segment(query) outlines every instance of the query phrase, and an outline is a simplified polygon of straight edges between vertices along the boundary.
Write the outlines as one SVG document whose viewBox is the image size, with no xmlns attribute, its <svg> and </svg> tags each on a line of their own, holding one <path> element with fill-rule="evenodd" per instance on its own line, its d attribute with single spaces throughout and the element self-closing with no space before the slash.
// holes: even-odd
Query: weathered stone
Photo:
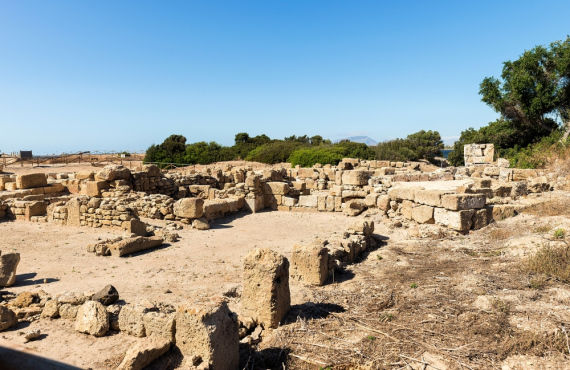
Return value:
<svg viewBox="0 0 570 370">
<path fill-rule="evenodd" d="M 122 222 L 121 226 L 126 232 L 130 234 L 134 234 L 138 236 L 146 236 L 147 234 L 147 224 L 137 219 L 130 219 L 132 220 L 124 221 Z"/>
<path fill-rule="evenodd" d="M 21 292 L 23 293 L 18 294 L 16 298 L 10 302 L 11 306 L 22 308 L 27 307 L 33 304 L 34 303 L 39 303 L 39 297 L 37 293 L 27 292 Z"/>
<path fill-rule="evenodd" d="M 416 192 L 422 190 L 421 188 L 415 187 L 405 187 L 401 186 L 403 187 L 392 187 L 388 192 L 388 196 L 389 196 L 391 200 L 400 201 L 405 200 L 414 201 Z"/>
<path fill-rule="evenodd" d="M 407 200 L 403 200 L 400 205 L 399 211 L 404 218 L 411 220 L 412 218 L 412 210 L 414 206 L 414 205 L 413 201 Z"/>
<path fill-rule="evenodd" d="M 53 319 L 59 317 L 59 306 L 58 302 L 54 299 L 51 299 L 46 302 L 42 311 L 41 316 L 43 318 L 48 318 Z"/>
<path fill-rule="evenodd" d="M 118 322 L 120 331 L 124 332 L 127 334 L 137 337 L 144 337 L 146 334 L 144 322 L 144 315 L 148 312 L 148 308 L 142 305 L 134 304 L 127 304 L 122 307 L 119 315 Z"/>
<path fill-rule="evenodd" d="M 485 208 L 481 209 L 476 210 L 473 216 L 473 229 L 476 230 L 480 229 L 486 226 L 490 223 L 491 219 L 491 213 L 489 209 Z"/>
<path fill-rule="evenodd" d="M 387 195 L 382 195 L 378 197 L 377 202 L 377 207 L 381 210 L 385 212 L 387 212 L 390 208 L 390 197 Z"/>
<path fill-rule="evenodd" d="M 62 319 L 67 319 L 72 320 L 76 318 L 79 307 L 79 306 L 66 303 L 67 304 L 63 304 L 59 305 L 59 314 Z"/>
<path fill-rule="evenodd" d="M 117 370 L 139 370 L 143 369 L 149 365 L 155 360 L 167 352 L 170 348 L 172 341 L 161 337 L 151 336 L 133 344 L 127 351 L 122 361 L 117 368 Z"/>
<path fill-rule="evenodd" d="M 98 180 L 110 182 L 110 181 L 121 180 L 129 180 L 131 177 L 131 173 L 129 169 L 121 165 L 115 165 L 111 164 L 106 166 L 94 176 Z"/>
<path fill-rule="evenodd" d="M 35 202 L 30 202 L 26 204 L 25 209 L 25 220 L 30 221 L 32 216 L 33 217 L 38 216 L 42 216 L 46 215 L 46 213 L 47 207 L 45 202 L 43 201 L 33 201 Z"/>
<path fill-rule="evenodd" d="M 315 244 L 304 246 L 297 245 L 293 247 L 291 258 L 291 277 L 309 285 L 315 285 L 319 286 L 324 284 L 328 277 L 328 249 L 321 244 L 323 243 L 315 243 Z"/>
<path fill-rule="evenodd" d="M 345 203 L 345 207 L 343 211 L 346 215 L 351 216 L 356 216 L 363 212 L 366 208 L 365 202 L 363 200 L 357 199 L 353 199 L 351 200 L 350 200 Z"/>
<path fill-rule="evenodd" d="M 294 197 L 283 196 L 282 199 L 282 204 L 283 206 L 292 207 L 296 205 L 298 201 L 298 199 Z"/>
<path fill-rule="evenodd" d="M 12 310 L 5 306 L 0 305 L 0 331 L 6 330 L 7 329 L 15 325 L 16 325 L 17 321 L 16 314 Z"/>
<path fill-rule="evenodd" d="M 6 254 L 0 255 L 0 287 L 6 287 L 10 286 L 14 284 L 16 280 L 16 270 L 20 260 L 20 253 L 8 253 Z"/>
<path fill-rule="evenodd" d="M 31 174 L 18 175 L 16 179 L 16 185 L 18 189 L 26 189 L 42 187 L 47 186 L 47 179 L 44 173 L 34 173 Z"/>
<path fill-rule="evenodd" d="M 346 171 L 343 171 L 342 176 L 342 185 L 354 185 L 358 186 L 367 185 L 370 174 L 368 171 L 360 170 L 350 170 Z"/>
<path fill-rule="evenodd" d="M 471 210 L 451 211 L 446 209 L 440 208 L 434 208 L 434 217 L 435 223 L 446 226 L 452 229 L 459 231 L 467 231 L 471 228 L 472 224 L 472 217 L 476 210 Z"/>
<path fill-rule="evenodd" d="M 75 330 L 84 333 L 99 337 L 105 335 L 109 329 L 109 323 L 108 314 L 105 308 L 101 303 L 94 301 L 88 301 L 79 307 L 76 318 L 75 326 Z"/>
<path fill-rule="evenodd" d="M 352 232 L 360 233 L 366 236 L 370 236 L 373 234 L 375 226 L 373 221 L 357 221 L 350 226 L 349 230 L 354 231 Z"/>
<path fill-rule="evenodd" d="M 106 306 L 115 303 L 119 298 L 119 294 L 115 287 L 111 285 L 108 285 L 93 295 L 91 299 L 94 301 L 97 301 L 101 303 Z"/>
<path fill-rule="evenodd" d="M 298 202 L 298 206 L 304 207 L 317 208 L 318 204 L 318 197 L 315 195 L 300 195 L 299 198 Z"/>
<path fill-rule="evenodd" d="M 245 209 L 250 212 L 255 213 L 263 209 L 264 207 L 264 197 L 262 196 L 255 196 L 251 198 L 245 198 Z"/>
<path fill-rule="evenodd" d="M 180 307 L 176 314 L 176 345 L 187 360 L 192 361 L 184 367 L 197 366 L 202 368 L 223 369 L 237 369 L 239 364 L 239 343 L 237 318 L 229 309 L 225 301 L 221 300 L 214 300 L 199 307 L 185 306 Z"/>
<path fill-rule="evenodd" d="M 510 163 L 508 159 L 502 158 L 498 158 L 497 161 L 497 166 L 501 168 L 508 168 L 510 167 Z"/>
<path fill-rule="evenodd" d="M 174 203 L 173 210 L 174 215 L 183 218 L 198 218 L 202 217 L 203 213 L 203 209 L 204 201 L 200 198 L 183 198 Z"/>
<path fill-rule="evenodd" d="M 164 241 L 161 237 L 156 236 L 148 237 L 143 237 L 139 236 L 137 237 L 129 238 L 118 241 L 109 245 L 109 250 L 112 256 L 122 256 L 130 254 L 162 245 Z"/>
<path fill-rule="evenodd" d="M 468 144 L 464 146 L 464 161 L 466 166 L 474 164 L 489 164 L 493 162 L 494 154 L 494 144 Z"/>
<path fill-rule="evenodd" d="M 486 202 L 486 197 L 482 194 L 448 194 L 442 196 L 441 201 L 443 207 L 450 210 L 458 210 L 479 209 L 484 207 Z"/>
<path fill-rule="evenodd" d="M 107 182 L 103 181 L 86 181 L 82 183 L 81 182 L 80 194 L 93 197 L 97 197 L 101 196 L 102 191 L 108 188 L 109 187 Z"/>
<path fill-rule="evenodd" d="M 266 182 L 264 185 L 264 192 L 265 194 L 269 194 L 286 195 L 289 191 L 289 186 L 287 183 L 281 182 Z"/>
<path fill-rule="evenodd" d="M 152 311 L 144 314 L 143 316 L 143 320 L 145 331 L 146 336 L 159 336 L 169 340 L 174 340 L 175 328 L 175 315 L 172 313 L 156 312 Z"/>
<path fill-rule="evenodd" d="M 516 207 L 512 205 L 504 204 L 506 205 L 495 205 L 491 206 L 491 216 L 492 220 L 497 221 L 516 216 L 518 213 Z"/>
<path fill-rule="evenodd" d="M 435 207 L 441 207 L 441 196 L 447 193 L 445 191 L 437 190 L 425 190 L 417 190 L 414 195 L 414 199 L 415 203 L 422 204 Z"/>
<path fill-rule="evenodd" d="M 433 217 L 434 213 L 434 207 L 433 207 L 426 205 L 420 205 L 412 208 L 412 219 L 421 224 L 432 224 L 435 222 Z"/>
<path fill-rule="evenodd" d="M 258 248 L 251 251 L 246 257 L 244 261 L 244 286 L 241 301 L 241 306 L 245 315 L 253 317 L 266 328 L 273 328 L 277 327 L 290 308 L 289 271 L 289 261 L 284 257 L 269 249 L 260 249 Z"/>
<path fill-rule="evenodd" d="M 206 230 L 210 229 L 210 225 L 207 219 L 203 218 L 200 218 L 193 220 L 192 225 L 193 228 L 199 230 Z"/>
</svg>

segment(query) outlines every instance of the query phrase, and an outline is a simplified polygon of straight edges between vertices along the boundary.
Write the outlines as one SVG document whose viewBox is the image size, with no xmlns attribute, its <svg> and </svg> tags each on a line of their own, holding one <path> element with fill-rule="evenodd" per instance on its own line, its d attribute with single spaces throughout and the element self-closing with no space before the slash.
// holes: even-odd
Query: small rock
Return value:
<svg viewBox="0 0 570 370">
<path fill-rule="evenodd" d="M 16 280 L 16 270 L 20 260 L 20 253 L 7 253 L 9 254 L 0 255 L 0 287 L 6 287 L 10 286 L 14 284 Z"/>
<path fill-rule="evenodd" d="M 155 336 L 151 336 L 133 345 L 128 349 L 122 362 L 117 368 L 119 370 L 139 370 L 144 368 L 168 351 L 171 345 L 171 340 Z"/>
<path fill-rule="evenodd" d="M 105 307 L 101 303 L 94 301 L 88 301 L 79 307 L 77 314 L 75 325 L 75 330 L 98 337 L 105 335 L 109 329 L 109 321 L 108 314 Z"/>
<path fill-rule="evenodd" d="M 59 306 L 57 301 L 55 300 L 49 300 L 45 304 L 41 314 L 42 319 L 43 318 L 51 318 L 51 319 L 59 317 Z"/>
<path fill-rule="evenodd" d="M 194 229 L 203 230 L 207 230 L 211 227 L 210 226 L 207 220 L 203 218 L 198 218 L 200 219 L 196 219 L 192 222 L 192 226 Z"/>
<path fill-rule="evenodd" d="M 41 337 L 41 333 L 40 329 L 36 329 L 26 332 L 24 335 L 25 343 L 39 339 Z"/>
<path fill-rule="evenodd" d="M 0 306 L 0 331 L 6 330 L 7 329 L 15 325 L 16 325 L 17 321 L 16 314 L 10 309 L 4 306 Z"/>
<path fill-rule="evenodd" d="M 119 294 L 115 287 L 111 285 L 107 285 L 102 289 L 98 292 L 93 295 L 92 298 L 93 301 L 97 301 L 101 303 L 106 306 L 110 305 L 116 302 L 119 298 Z"/>
</svg>

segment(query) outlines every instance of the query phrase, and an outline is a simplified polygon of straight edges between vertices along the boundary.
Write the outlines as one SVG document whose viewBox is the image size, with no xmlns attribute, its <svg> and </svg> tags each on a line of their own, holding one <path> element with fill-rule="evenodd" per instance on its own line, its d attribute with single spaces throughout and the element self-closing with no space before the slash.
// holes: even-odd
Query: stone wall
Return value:
<svg viewBox="0 0 570 370">
<path fill-rule="evenodd" d="M 464 146 L 464 156 L 465 166 L 476 164 L 488 164 L 493 163 L 494 159 L 494 144 L 468 144 Z"/>
</svg>

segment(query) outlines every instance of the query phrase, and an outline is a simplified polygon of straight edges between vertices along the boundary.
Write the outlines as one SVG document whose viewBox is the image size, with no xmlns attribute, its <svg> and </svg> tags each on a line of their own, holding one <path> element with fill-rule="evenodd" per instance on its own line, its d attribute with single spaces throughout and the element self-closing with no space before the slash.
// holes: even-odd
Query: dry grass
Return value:
<svg viewBox="0 0 570 370">
<path fill-rule="evenodd" d="M 528 207 L 521 211 L 525 213 L 529 214 L 543 217 L 548 216 L 570 216 L 570 203 L 557 199 L 555 200 L 551 200 L 544 202 L 538 203 L 534 205 Z"/>
<path fill-rule="evenodd" d="M 531 256 L 524 262 L 524 266 L 527 271 L 534 274 L 542 275 L 553 278 L 566 283 L 570 282 L 570 247 L 567 245 L 558 245 L 556 246 L 544 245 L 541 249 Z"/>
</svg>

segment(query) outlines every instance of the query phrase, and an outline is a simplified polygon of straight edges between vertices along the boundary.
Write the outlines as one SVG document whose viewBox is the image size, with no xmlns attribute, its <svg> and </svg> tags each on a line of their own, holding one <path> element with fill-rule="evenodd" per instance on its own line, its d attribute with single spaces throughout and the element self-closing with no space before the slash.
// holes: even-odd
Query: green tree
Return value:
<svg viewBox="0 0 570 370">
<path fill-rule="evenodd" d="M 488 77 L 483 80 L 480 86 L 480 92 L 482 100 L 498 112 L 505 120 L 509 121 L 526 136 L 534 136 L 537 140 L 552 133 L 559 125 L 565 127 L 565 132 L 561 140 L 565 141 L 570 133 L 570 36 L 563 41 L 558 41 L 550 44 L 549 47 L 539 46 L 525 52 L 515 61 L 504 62 L 501 78 Z"/>
</svg>

